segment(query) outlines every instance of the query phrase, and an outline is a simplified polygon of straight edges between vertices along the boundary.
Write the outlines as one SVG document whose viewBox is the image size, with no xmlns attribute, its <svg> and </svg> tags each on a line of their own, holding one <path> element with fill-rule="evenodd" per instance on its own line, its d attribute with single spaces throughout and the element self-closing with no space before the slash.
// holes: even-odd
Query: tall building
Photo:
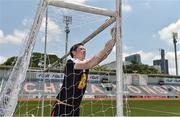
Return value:
<svg viewBox="0 0 180 117">
<path fill-rule="evenodd" d="M 166 59 L 165 58 L 165 53 L 164 49 L 161 49 L 161 59 L 157 60 L 153 60 L 153 65 L 158 66 L 156 65 L 160 66 L 160 69 L 161 73 L 165 74 L 169 74 L 168 64 L 168 60 Z"/>
<path fill-rule="evenodd" d="M 135 54 L 125 57 L 125 61 L 134 62 L 140 64 L 142 64 L 141 59 L 141 58 L 140 54 Z"/>
</svg>

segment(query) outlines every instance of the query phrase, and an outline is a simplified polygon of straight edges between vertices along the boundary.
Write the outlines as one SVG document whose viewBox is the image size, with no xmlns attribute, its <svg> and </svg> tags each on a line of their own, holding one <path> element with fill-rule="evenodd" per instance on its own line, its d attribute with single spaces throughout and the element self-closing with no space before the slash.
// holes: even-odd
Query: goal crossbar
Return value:
<svg viewBox="0 0 180 117">
<path fill-rule="evenodd" d="M 47 4 L 54 6 L 64 8 L 71 9 L 73 10 L 85 12 L 95 14 L 106 16 L 111 16 L 109 17 L 114 16 L 115 16 L 115 12 L 111 10 L 103 8 L 93 7 L 95 6 L 90 6 L 82 4 L 78 4 L 66 2 L 57 0 L 51 0 L 47 1 L 50 2 Z"/>
</svg>

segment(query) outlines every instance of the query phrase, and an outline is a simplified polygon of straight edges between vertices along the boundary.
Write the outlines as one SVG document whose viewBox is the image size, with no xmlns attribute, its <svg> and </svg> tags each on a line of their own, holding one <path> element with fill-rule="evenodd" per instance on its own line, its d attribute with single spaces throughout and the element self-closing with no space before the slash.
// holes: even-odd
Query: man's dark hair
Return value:
<svg viewBox="0 0 180 117">
<path fill-rule="evenodd" d="M 83 46 L 85 45 L 82 43 L 78 43 L 74 45 L 73 45 L 70 50 L 70 56 L 73 58 L 74 57 L 72 51 L 75 51 L 78 47 L 82 45 Z"/>
</svg>

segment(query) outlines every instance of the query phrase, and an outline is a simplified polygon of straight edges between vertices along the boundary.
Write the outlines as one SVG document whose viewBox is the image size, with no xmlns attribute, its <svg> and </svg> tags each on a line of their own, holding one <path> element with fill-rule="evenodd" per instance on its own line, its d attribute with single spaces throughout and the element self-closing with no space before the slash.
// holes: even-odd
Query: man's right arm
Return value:
<svg viewBox="0 0 180 117">
<path fill-rule="evenodd" d="M 74 68 L 77 69 L 90 69 L 97 65 L 102 61 L 109 55 L 112 50 L 114 46 L 116 41 L 115 34 L 116 33 L 112 34 L 112 39 L 110 40 L 106 43 L 104 48 L 96 55 L 92 57 L 92 58 L 88 60 L 80 61 L 79 60 L 75 62 L 75 64 Z"/>
</svg>

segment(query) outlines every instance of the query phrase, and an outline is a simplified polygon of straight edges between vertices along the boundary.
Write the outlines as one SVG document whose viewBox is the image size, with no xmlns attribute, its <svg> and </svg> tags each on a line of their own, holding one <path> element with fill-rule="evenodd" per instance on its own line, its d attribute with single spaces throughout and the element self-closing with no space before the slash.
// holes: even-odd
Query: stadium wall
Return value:
<svg viewBox="0 0 180 117">
<path fill-rule="evenodd" d="M 180 77 L 174 76 L 153 75 L 131 74 L 130 74 L 125 74 L 123 75 L 124 83 L 124 96 L 131 97 L 140 97 L 142 98 L 153 97 L 170 98 L 168 97 L 179 98 L 180 96 Z M 28 72 L 26 78 L 25 82 L 22 85 L 22 90 L 20 91 L 19 98 L 42 98 L 42 94 L 43 92 L 46 98 L 51 98 L 56 96 L 60 90 L 62 83 L 64 75 L 63 73 L 51 72 L 44 73 L 42 72 Z M 85 98 L 114 98 L 116 93 L 116 77 L 114 73 L 90 72 L 90 76 L 89 74 L 87 89 L 85 93 Z M 7 81 L 10 71 L 8 70 L 0 70 L 0 91 L 2 91 L 6 81 Z M 43 78 L 45 78 L 45 83 L 43 83 Z M 104 83 L 103 81 L 104 79 L 108 80 Z"/>
</svg>

